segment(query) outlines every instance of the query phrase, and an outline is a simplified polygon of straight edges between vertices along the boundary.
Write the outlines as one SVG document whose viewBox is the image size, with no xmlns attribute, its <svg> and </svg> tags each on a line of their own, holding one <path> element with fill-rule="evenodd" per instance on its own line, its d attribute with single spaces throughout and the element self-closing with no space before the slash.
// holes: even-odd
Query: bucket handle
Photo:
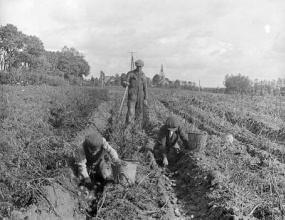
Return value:
<svg viewBox="0 0 285 220">
<path fill-rule="evenodd" d="M 128 175 L 124 172 L 120 172 L 119 175 L 123 174 L 126 178 L 127 181 L 130 185 L 130 180 L 128 179 L 130 179 Z"/>
</svg>

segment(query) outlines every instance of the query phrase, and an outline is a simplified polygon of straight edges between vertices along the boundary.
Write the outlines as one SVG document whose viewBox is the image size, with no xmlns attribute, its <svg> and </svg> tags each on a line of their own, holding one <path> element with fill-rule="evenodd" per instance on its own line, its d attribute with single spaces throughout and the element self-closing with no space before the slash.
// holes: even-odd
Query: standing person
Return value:
<svg viewBox="0 0 285 220">
<path fill-rule="evenodd" d="M 128 72 L 125 81 L 122 82 L 123 87 L 127 87 L 128 85 L 128 104 L 127 102 L 128 109 L 126 119 L 126 123 L 129 124 L 129 123 L 133 122 L 134 118 L 139 118 L 142 114 L 144 105 L 147 105 L 148 92 L 147 91 L 147 80 L 145 74 L 142 70 L 143 65 L 144 67 L 144 62 L 141 60 L 136 60 L 135 63 L 136 69 L 133 70 Z"/>
<path fill-rule="evenodd" d="M 168 159 L 173 160 L 178 159 L 176 158 L 180 153 L 181 151 L 180 146 L 178 143 L 179 138 L 182 141 L 186 148 L 190 148 L 189 142 L 185 132 L 183 130 L 180 125 L 179 119 L 175 116 L 171 116 L 166 119 L 166 120 L 165 124 L 160 128 L 156 145 L 159 154 L 158 157 L 160 157 L 163 161 L 163 165 L 166 166 L 168 165 Z"/>
<path fill-rule="evenodd" d="M 114 163 L 123 163 L 123 161 L 119 159 L 118 155 L 115 149 L 112 148 L 106 140 L 107 139 L 103 138 L 99 132 L 96 131 L 91 134 L 86 136 L 84 142 L 80 145 L 76 151 L 75 156 L 75 163 L 77 164 L 78 172 L 78 176 L 82 184 L 88 187 L 95 180 L 93 175 L 89 174 L 95 174 L 101 179 L 105 180 L 110 177 L 111 173 L 110 165 L 105 162 L 104 156 L 106 153 L 110 155 Z"/>
</svg>

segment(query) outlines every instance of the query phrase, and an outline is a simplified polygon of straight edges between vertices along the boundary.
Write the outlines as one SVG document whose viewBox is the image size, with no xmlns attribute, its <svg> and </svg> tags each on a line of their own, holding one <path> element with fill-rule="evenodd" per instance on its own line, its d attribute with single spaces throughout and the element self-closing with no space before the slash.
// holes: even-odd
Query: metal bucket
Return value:
<svg viewBox="0 0 285 220">
<path fill-rule="evenodd" d="M 207 139 L 207 133 L 195 132 L 190 132 L 192 133 L 188 133 L 188 138 L 190 146 L 192 151 L 197 152 L 203 152 L 205 148 Z"/>
<path fill-rule="evenodd" d="M 139 162 L 135 160 L 122 160 L 126 163 L 123 165 L 112 165 L 113 176 L 114 178 L 115 183 L 120 184 L 124 186 L 135 183 L 136 172 L 137 166 Z"/>
</svg>

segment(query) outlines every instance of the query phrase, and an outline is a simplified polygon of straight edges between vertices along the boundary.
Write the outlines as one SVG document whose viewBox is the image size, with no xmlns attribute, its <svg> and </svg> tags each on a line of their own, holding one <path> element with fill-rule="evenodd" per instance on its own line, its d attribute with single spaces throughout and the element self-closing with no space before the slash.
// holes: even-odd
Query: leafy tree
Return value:
<svg viewBox="0 0 285 220">
<path fill-rule="evenodd" d="M 177 79 L 174 83 L 174 87 L 176 88 L 180 88 L 180 84 L 181 84 L 179 80 Z"/>
<path fill-rule="evenodd" d="M 99 79 L 96 77 L 94 81 L 95 85 L 95 86 L 99 86 Z"/>
<path fill-rule="evenodd" d="M 48 63 L 49 63 L 49 69 L 50 71 L 54 71 L 58 70 L 57 68 L 59 57 L 60 52 L 59 51 L 55 52 L 51 51 L 44 51 L 44 54 L 46 58 Z"/>
<path fill-rule="evenodd" d="M 19 65 L 20 61 L 19 56 L 19 50 L 23 48 L 24 47 L 23 40 L 24 36 L 25 36 L 22 32 L 18 31 L 17 27 L 11 24 L 7 24 L 6 26 L 0 26 L 0 66 L 1 70 L 8 70 Z"/>
<path fill-rule="evenodd" d="M 121 82 L 121 78 L 119 74 L 115 74 L 115 79 L 114 83 L 116 86 L 120 86 Z"/>
<path fill-rule="evenodd" d="M 122 73 L 120 77 L 120 82 L 121 80 L 120 84 L 121 82 L 121 86 L 125 87 L 124 81 L 126 81 L 127 75 L 126 73 Z"/>
<path fill-rule="evenodd" d="M 285 78 L 278 78 L 277 82 L 276 83 L 278 87 L 285 87 Z"/>
<path fill-rule="evenodd" d="M 20 52 L 21 56 L 21 63 L 22 61 L 25 65 L 27 67 L 31 70 L 33 70 L 41 68 L 46 68 L 50 65 L 49 64 L 45 55 L 44 50 L 45 52 L 43 43 L 38 37 L 34 36 L 25 36 L 23 40 L 24 47 L 22 52 Z"/>
<path fill-rule="evenodd" d="M 7 24 L 6 26 L 0 26 L 0 66 L 1 70 L 11 70 L 12 66 L 18 68 L 23 65 L 29 69 L 32 70 L 48 66 L 49 65 L 45 56 L 44 55 L 44 46 L 42 41 L 38 37 L 34 36 L 30 36 L 26 35 L 19 31 L 18 31 L 17 27 L 11 24 Z"/>
<path fill-rule="evenodd" d="M 249 79 L 249 78 L 240 74 L 236 75 L 226 75 L 225 78 L 224 84 L 226 88 L 225 92 L 228 93 L 249 93 L 252 89 L 252 83 Z"/>
<path fill-rule="evenodd" d="M 91 80 L 91 82 L 94 87 L 95 85 L 95 79 L 92 75 Z"/>
<path fill-rule="evenodd" d="M 65 46 L 59 54 L 58 59 L 57 68 L 64 73 L 67 78 L 70 74 L 71 75 L 78 77 L 88 76 L 90 72 L 90 67 L 88 63 L 85 59 L 83 55 L 79 53 L 76 49 L 72 48 L 68 48 Z"/>
<path fill-rule="evenodd" d="M 158 74 L 154 75 L 154 76 L 152 80 L 153 85 L 158 86 L 159 80 L 160 80 L 160 76 L 161 75 Z"/>
<path fill-rule="evenodd" d="M 151 78 L 147 77 L 146 76 L 147 82 L 147 86 L 149 86 L 149 87 L 153 85 L 152 82 Z"/>
</svg>

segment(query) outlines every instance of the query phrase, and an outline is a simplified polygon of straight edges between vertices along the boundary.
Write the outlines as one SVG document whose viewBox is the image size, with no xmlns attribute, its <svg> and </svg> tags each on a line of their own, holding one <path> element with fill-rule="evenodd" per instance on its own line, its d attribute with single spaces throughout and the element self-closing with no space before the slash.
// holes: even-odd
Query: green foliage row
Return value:
<svg viewBox="0 0 285 220">
<path fill-rule="evenodd" d="M 101 101 L 108 100 L 109 96 L 107 90 L 97 90 L 93 88 L 72 86 L 68 87 L 53 87 L 45 85 L 41 86 L 1 86 L 0 107 L 0 158 L 0 201 L 8 205 L 0 207 L 0 212 L 4 217 L 8 207 L 24 207 L 36 202 L 39 197 L 39 189 L 41 185 L 49 184 L 49 178 L 56 179 L 63 171 L 66 165 L 66 158 L 72 154 L 74 147 L 70 143 L 77 132 L 84 128 L 88 124 L 87 120 L 94 108 L 98 107 Z"/>
<path fill-rule="evenodd" d="M 26 85 L 40 85 L 45 84 L 53 86 L 60 86 L 65 85 L 69 82 L 60 77 L 61 76 L 52 76 L 45 73 L 37 72 L 31 71 L 33 72 L 27 71 L 23 72 L 13 68 L 10 72 L 4 71 L 0 71 L 0 84 L 6 84 L 11 85 L 15 84 Z"/>
<path fill-rule="evenodd" d="M 0 84 L 11 85 L 17 84 L 18 85 L 42 85 L 44 84 L 52 86 L 76 85 L 81 86 L 93 86 L 97 85 L 95 84 L 91 81 L 86 81 L 79 77 L 70 76 L 66 77 L 60 76 L 56 74 L 48 74 L 44 71 L 39 70 L 37 71 L 29 71 L 21 70 L 14 68 L 9 72 L 5 71 L 0 71 Z"/>
</svg>

